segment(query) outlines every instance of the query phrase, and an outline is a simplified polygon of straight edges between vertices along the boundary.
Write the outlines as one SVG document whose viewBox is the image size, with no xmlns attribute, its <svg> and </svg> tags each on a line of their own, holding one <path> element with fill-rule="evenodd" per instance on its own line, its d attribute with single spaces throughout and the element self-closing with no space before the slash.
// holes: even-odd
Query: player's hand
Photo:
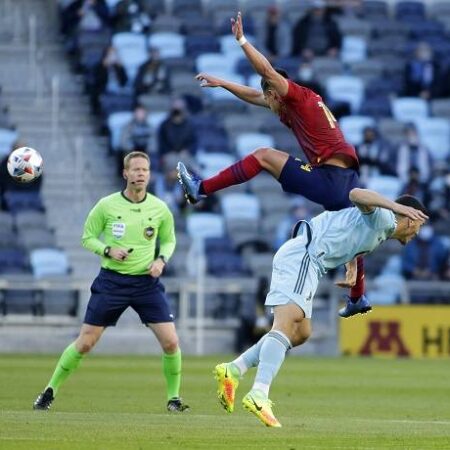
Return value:
<svg viewBox="0 0 450 450">
<path fill-rule="evenodd" d="M 149 269 L 149 273 L 152 277 L 156 278 L 160 277 L 164 269 L 165 265 L 164 261 L 162 259 L 158 258 L 152 262 L 149 266 L 148 269 Z"/>
<path fill-rule="evenodd" d="M 339 280 L 335 282 L 335 285 L 342 288 L 349 288 L 353 287 L 356 283 L 357 273 L 357 266 L 356 259 L 355 259 L 345 265 L 346 267 L 346 273 L 345 280 Z"/>
<path fill-rule="evenodd" d="M 411 207 L 397 203 L 395 203 L 395 207 L 393 208 L 393 212 L 399 214 L 403 215 L 413 220 L 420 220 L 425 221 L 429 219 L 429 217 L 421 211 L 418 210 L 412 207 Z"/>
<path fill-rule="evenodd" d="M 126 260 L 129 255 L 129 251 L 124 249 L 116 248 L 111 248 L 109 252 L 109 257 L 114 260 L 118 261 L 122 261 Z"/>
<path fill-rule="evenodd" d="M 222 83 L 222 80 L 218 78 L 205 73 L 199 73 L 195 78 L 200 81 L 200 86 L 203 87 L 220 87 Z"/>
<path fill-rule="evenodd" d="M 238 12 L 237 17 L 235 18 L 231 18 L 232 32 L 237 40 L 239 40 L 242 36 L 243 38 L 243 30 L 242 17 L 241 12 Z"/>
</svg>

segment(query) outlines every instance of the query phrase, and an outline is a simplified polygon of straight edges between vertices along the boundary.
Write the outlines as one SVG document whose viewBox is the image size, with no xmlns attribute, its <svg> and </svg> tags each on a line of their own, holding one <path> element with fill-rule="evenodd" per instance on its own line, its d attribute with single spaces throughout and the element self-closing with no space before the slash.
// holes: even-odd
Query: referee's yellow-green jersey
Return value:
<svg viewBox="0 0 450 450">
<path fill-rule="evenodd" d="M 160 244 L 159 255 L 163 256 L 167 262 L 174 251 L 176 243 L 173 215 L 165 203 L 153 195 L 147 193 L 145 198 L 141 202 L 133 203 L 120 191 L 100 199 L 90 212 L 85 223 L 82 239 L 82 245 L 87 249 L 103 257 L 101 267 L 129 275 L 142 275 L 148 273 L 148 267 L 155 258 L 156 239 L 159 238 Z M 133 249 L 127 259 L 123 261 L 116 261 L 104 256 L 104 251 L 107 246 L 128 250 Z M 99 239 L 103 234 L 103 240 Z"/>
</svg>

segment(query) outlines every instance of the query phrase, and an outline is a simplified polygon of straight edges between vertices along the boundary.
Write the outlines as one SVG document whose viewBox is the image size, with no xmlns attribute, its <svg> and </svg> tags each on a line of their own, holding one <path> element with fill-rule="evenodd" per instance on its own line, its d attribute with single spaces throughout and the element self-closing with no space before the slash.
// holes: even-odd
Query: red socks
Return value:
<svg viewBox="0 0 450 450">
<path fill-rule="evenodd" d="M 364 268 L 364 261 L 363 257 L 359 256 L 357 259 L 357 275 L 356 282 L 355 286 L 351 288 L 350 295 L 351 299 L 357 299 L 363 295 L 365 291 Z"/>
<path fill-rule="evenodd" d="M 206 180 L 203 180 L 201 184 L 200 193 L 209 195 L 210 194 L 233 185 L 244 183 L 254 177 L 263 170 L 262 166 L 254 155 L 251 154 L 220 172 L 216 175 Z"/>
</svg>

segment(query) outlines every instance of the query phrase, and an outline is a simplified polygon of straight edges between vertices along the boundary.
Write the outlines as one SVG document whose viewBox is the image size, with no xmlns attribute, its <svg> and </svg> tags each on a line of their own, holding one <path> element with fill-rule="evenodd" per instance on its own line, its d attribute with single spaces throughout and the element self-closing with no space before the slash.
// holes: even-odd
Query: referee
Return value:
<svg viewBox="0 0 450 450">
<path fill-rule="evenodd" d="M 174 251 L 176 242 L 173 217 L 166 204 L 146 191 L 150 178 L 150 160 L 144 152 L 132 152 L 125 156 L 123 175 L 126 181 L 126 190 L 101 198 L 90 212 L 84 226 L 82 241 L 84 247 L 102 257 L 101 269 L 91 286 L 91 296 L 78 338 L 65 349 L 47 386 L 33 404 L 35 410 L 45 410 L 49 409 L 59 388 L 72 372 L 76 370 L 84 356 L 94 347 L 107 327 L 114 326 L 121 315 L 128 307 L 133 307 L 144 324 L 153 330 L 163 350 L 163 371 L 167 385 L 167 410 L 180 413 L 189 409 L 179 396 L 181 373 L 181 353 L 178 343 L 178 338 L 163 286 L 159 279 L 168 260 Z M 156 241 L 158 237 L 160 242 L 159 256 L 155 259 Z M 103 240 L 98 239 L 103 234 Z"/>
</svg>

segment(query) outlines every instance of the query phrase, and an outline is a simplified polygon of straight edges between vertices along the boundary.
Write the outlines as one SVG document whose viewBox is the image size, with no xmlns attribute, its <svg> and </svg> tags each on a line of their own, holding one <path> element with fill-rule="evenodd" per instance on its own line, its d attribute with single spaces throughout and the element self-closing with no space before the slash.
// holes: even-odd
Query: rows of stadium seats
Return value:
<svg viewBox="0 0 450 450">
<path fill-rule="evenodd" d="M 53 231 L 49 228 L 40 191 L 41 180 L 30 185 L 22 185 L 14 182 L 7 173 L 6 163 L 8 156 L 18 141 L 19 134 L 12 124 L 8 114 L 4 109 L 5 114 L 3 124 L 6 128 L 0 128 L 0 264 L 0 275 L 21 275 L 32 274 L 34 278 L 39 279 L 51 276 L 67 275 L 70 269 L 66 254 L 61 250 L 57 248 Z M 3 303 L 0 294 L 0 305 Z"/>
<path fill-rule="evenodd" d="M 171 2 L 147 1 L 140 2 L 151 17 L 151 24 L 145 29 L 115 31 L 110 25 L 99 31 L 81 31 L 77 33 L 75 58 L 77 67 L 81 69 L 89 89 L 93 69 L 99 62 L 106 47 L 111 44 L 115 47 L 128 75 L 128 84 L 120 94 L 103 94 L 101 98 L 101 115 L 110 134 L 112 151 L 120 150 L 120 138 L 123 127 L 130 119 L 135 102 L 146 105 L 149 111 L 148 121 L 155 133 L 167 114 L 171 98 L 178 96 L 196 99 L 191 118 L 196 129 L 198 140 L 195 162 L 201 175 L 206 178 L 258 147 L 276 147 L 298 155 L 298 145 L 290 133 L 275 116 L 246 105 L 223 89 L 201 89 L 193 77 L 197 72 L 204 71 L 236 82 L 258 87 L 260 81 L 230 34 L 229 18 L 240 8 L 243 12 L 246 36 L 264 51 L 264 44 L 258 41 L 258 28 L 263 26 L 267 9 L 274 1 L 225 1 L 175 0 Z M 405 123 L 416 123 L 421 140 L 430 150 L 435 162 L 446 162 L 450 148 L 450 101 L 447 97 L 428 100 L 417 97 L 404 97 L 404 69 L 420 42 L 427 42 L 438 56 L 446 71 L 450 66 L 450 47 L 448 33 L 450 10 L 446 2 L 435 2 L 427 8 L 422 1 L 400 1 L 390 8 L 387 1 L 363 1 L 359 14 L 335 16 L 343 37 L 342 48 L 338 57 L 316 57 L 310 63 L 317 83 L 332 108 L 345 104 L 350 115 L 340 115 L 340 124 L 347 139 L 357 147 L 362 141 L 363 131 L 367 126 L 376 126 L 383 137 L 395 146 L 403 139 Z M 276 228 L 290 207 L 291 201 L 269 177 L 258 177 L 247 186 L 241 186 L 220 195 L 212 209 L 205 212 L 195 212 L 186 217 L 185 232 L 183 216 L 179 219 L 181 243 L 204 232 L 210 272 L 220 274 L 234 274 L 242 270 L 270 272 L 271 245 Z M 169 74 L 167 91 L 138 96 L 133 91 L 133 81 L 139 67 L 148 57 L 149 48 L 157 48 Z M 403 185 L 396 176 L 378 175 L 368 180 L 368 185 L 392 198 L 398 195 Z M 287 25 L 292 27 L 310 6 L 307 2 L 288 1 L 277 3 L 284 11 Z M 285 69 L 295 79 L 302 61 L 300 57 L 285 56 L 272 59 L 274 64 Z M 182 273 L 188 245 L 180 244 L 172 265 Z M 384 252 L 370 262 L 376 274 L 393 252 Z M 229 210 L 242 211 L 248 207 L 248 217 L 234 217 Z M 109 0 L 107 4 L 112 15 L 119 1 Z M 227 249 L 227 257 L 220 258 L 218 248 Z"/>
</svg>

